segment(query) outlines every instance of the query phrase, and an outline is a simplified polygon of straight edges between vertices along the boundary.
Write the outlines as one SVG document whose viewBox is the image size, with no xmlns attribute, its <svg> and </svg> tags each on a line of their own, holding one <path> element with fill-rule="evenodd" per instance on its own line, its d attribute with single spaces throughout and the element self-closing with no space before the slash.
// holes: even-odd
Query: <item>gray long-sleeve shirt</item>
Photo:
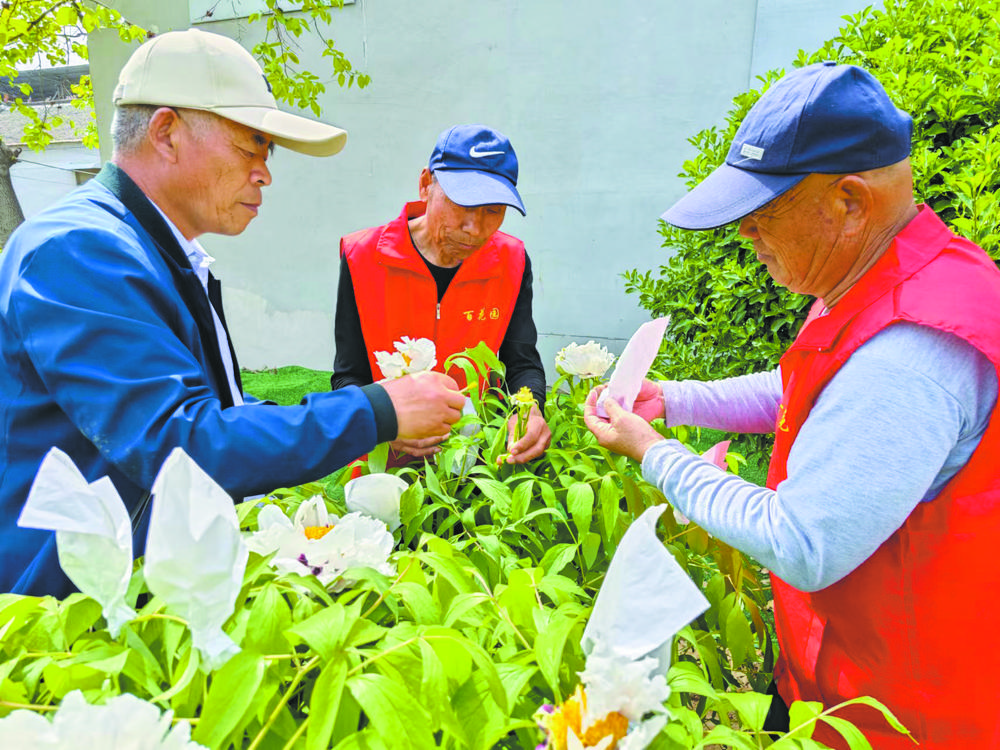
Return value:
<svg viewBox="0 0 1000 750">
<path fill-rule="evenodd" d="M 932 499 L 965 463 L 980 441 L 997 400 L 998 384 L 994 367 L 982 353 L 955 335 L 910 323 L 898 323 L 883 330 L 854 352 L 819 396 L 795 440 L 788 457 L 788 478 L 772 491 L 723 472 L 674 441 L 658 442 L 647 451 L 642 464 L 644 478 L 657 485 L 676 508 L 715 536 L 749 554 L 793 586 L 809 592 L 827 587 L 855 569 L 898 529 L 919 502 Z M 713 382 L 669 381 L 662 384 L 668 425 L 688 424 L 742 432 L 772 432 L 781 396 L 780 372 L 776 370 Z"/>
</svg>

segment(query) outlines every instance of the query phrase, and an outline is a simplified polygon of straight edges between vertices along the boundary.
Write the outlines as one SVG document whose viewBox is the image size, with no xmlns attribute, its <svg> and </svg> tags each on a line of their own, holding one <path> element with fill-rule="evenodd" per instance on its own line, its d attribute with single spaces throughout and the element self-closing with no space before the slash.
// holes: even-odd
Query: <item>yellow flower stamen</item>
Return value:
<svg viewBox="0 0 1000 750">
<path fill-rule="evenodd" d="M 312 540 L 319 539 L 326 535 L 333 528 L 332 524 L 331 526 L 309 526 L 304 528 L 304 534 L 306 538 Z"/>
<path fill-rule="evenodd" d="M 568 733 L 571 729 L 586 747 L 595 746 L 603 739 L 609 736 L 613 738 L 608 750 L 614 750 L 618 741 L 624 738 L 628 731 L 628 719 L 619 712 L 611 712 L 603 718 L 593 722 L 586 731 L 582 731 L 582 718 L 586 710 L 586 696 L 581 686 L 578 685 L 575 693 L 543 720 L 550 737 L 552 750 L 566 750 Z"/>
</svg>

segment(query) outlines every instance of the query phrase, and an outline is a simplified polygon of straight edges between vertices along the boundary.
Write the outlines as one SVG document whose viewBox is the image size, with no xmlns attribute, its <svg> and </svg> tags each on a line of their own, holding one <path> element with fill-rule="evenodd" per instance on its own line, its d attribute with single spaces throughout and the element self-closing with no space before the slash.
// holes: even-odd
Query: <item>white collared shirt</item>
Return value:
<svg viewBox="0 0 1000 750">
<path fill-rule="evenodd" d="M 197 240 L 187 240 L 172 221 L 167 216 L 154 202 L 150 201 L 164 219 L 174 235 L 179 245 L 186 255 L 200 281 L 208 298 L 208 285 L 209 267 L 216 260 L 207 253 Z M 211 303 L 209 302 L 221 354 L 234 404 L 239 406 L 244 403 L 241 391 L 235 382 L 234 365 L 229 345 L 229 339 L 225 329 L 217 313 Z"/>
</svg>

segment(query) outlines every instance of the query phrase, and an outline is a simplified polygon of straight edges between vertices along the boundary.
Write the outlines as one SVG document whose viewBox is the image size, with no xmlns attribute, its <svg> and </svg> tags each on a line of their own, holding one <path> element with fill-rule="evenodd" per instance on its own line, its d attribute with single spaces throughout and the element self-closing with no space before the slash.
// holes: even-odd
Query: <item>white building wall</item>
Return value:
<svg viewBox="0 0 1000 750">
<path fill-rule="evenodd" d="M 623 270 L 656 268 L 663 260 L 657 216 L 685 191 L 676 175 L 694 150 L 685 140 L 702 128 L 721 122 L 733 96 L 756 82 L 754 76 L 773 66 L 789 66 L 799 47 L 813 48 L 839 28 L 841 15 L 862 9 L 863 0 L 623 0 L 613 3 L 590 0 L 425 0 L 421 2 L 358 1 L 335 13 L 331 35 L 356 66 L 372 74 L 372 84 L 364 90 L 331 88 L 320 101 L 326 119 L 350 131 L 347 149 L 331 159 L 312 159 L 278 149 L 273 159 L 274 184 L 266 191 L 262 213 L 241 237 L 203 237 L 225 287 L 227 313 L 243 366 L 254 368 L 298 364 L 319 369 L 332 369 L 334 312 L 340 235 L 395 218 L 405 201 L 415 199 L 417 180 L 440 130 L 459 122 L 485 122 L 508 134 L 518 154 L 527 218 L 509 211 L 503 229 L 524 239 L 535 269 L 535 314 L 543 359 L 552 380 L 554 353 L 570 341 L 598 340 L 617 353 L 647 314 L 624 291 Z M 98 102 L 109 99 L 115 76 L 128 53 L 108 40 L 103 52 L 92 52 L 91 63 Z M 160 31 L 187 26 L 191 19 L 174 4 L 121 0 L 140 23 L 156 23 Z M 202 28 L 231 35 L 249 47 L 259 39 L 260 27 L 238 19 L 200 24 Z M 314 40 L 305 39 L 300 56 L 313 71 L 322 67 Z M 97 114 L 106 131 L 110 108 L 104 103 Z"/>
</svg>

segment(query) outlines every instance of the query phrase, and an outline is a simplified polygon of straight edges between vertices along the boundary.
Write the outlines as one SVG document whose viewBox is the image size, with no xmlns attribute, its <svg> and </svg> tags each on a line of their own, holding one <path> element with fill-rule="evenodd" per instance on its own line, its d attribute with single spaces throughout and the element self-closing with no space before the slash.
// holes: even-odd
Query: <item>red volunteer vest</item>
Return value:
<svg viewBox="0 0 1000 750">
<path fill-rule="evenodd" d="M 400 217 L 388 224 L 348 235 L 341 239 L 341 253 L 347 259 L 355 291 L 364 339 L 374 380 L 383 377 L 374 356 L 375 351 L 394 351 L 393 344 L 404 336 L 432 339 L 436 344 L 437 370 L 443 372 L 443 362 L 450 355 L 484 342 L 495 352 L 499 350 L 511 318 L 521 285 L 525 262 L 524 244 L 519 240 L 498 230 L 485 245 L 463 262 L 439 304 L 436 285 L 424 261 L 414 247 L 408 229 L 407 220 L 422 215 L 426 208 L 423 202 L 407 203 Z M 464 373 L 454 366 L 449 373 L 464 388 Z"/>
<path fill-rule="evenodd" d="M 775 675 L 784 700 L 814 700 L 830 707 L 853 697 L 873 696 L 888 706 L 927 750 L 963 750 L 1000 748 L 1000 651 L 993 641 L 1000 609 L 998 551 L 1000 547 L 1000 420 L 995 409 L 984 437 L 966 465 L 933 501 L 922 502 L 902 525 L 866 562 L 840 581 L 814 594 L 799 591 L 772 575 L 780 656 Z M 784 391 L 767 485 L 774 490 L 786 477 L 788 452 L 819 393 L 853 352 L 878 331 L 897 321 L 910 321 L 956 334 L 983 352 L 1000 371 L 1000 272 L 982 249 L 956 236 L 924 205 L 919 213 L 869 271 L 826 316 L 818 317 L 819 301 L 781 363 Z M 858 724 L 876 750 L 913 749 L 913 742 L 891 729 L 874 709 L 859 706 L 839 714 Z M 831 729 L 814 735 L 834 747 L 848 747 Z"/>
</svg>

